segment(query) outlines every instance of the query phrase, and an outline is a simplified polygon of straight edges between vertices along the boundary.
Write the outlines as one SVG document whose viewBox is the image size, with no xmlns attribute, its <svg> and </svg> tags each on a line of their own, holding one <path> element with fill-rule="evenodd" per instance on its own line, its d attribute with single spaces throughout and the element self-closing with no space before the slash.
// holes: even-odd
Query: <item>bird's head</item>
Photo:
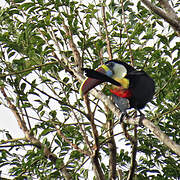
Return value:
<svg viewBox="0 0 180 180">
<path fill-rule="evenodd" d="M 80 88 L 80 95 L 82 96 L 86 94 L 92 89 L 98 85 L 104 82 L 108 82 L 112 84 L 114 85 L 112 86 L 121 86 L 124 88 L 128 88 L 129 84 L 129 80 L 124 77 L 128 74 L 128 72 L 135 70 L 134 69 L 134 68 L 125 63 L 119 61 L 111 60 L 113 61 L 109 61 L 104 64 L 96 69 L 97 70 L 87 69 L 82 69 L 85 71 L 85 75 L 88 77 L 82 84 Z"/>
</svg>

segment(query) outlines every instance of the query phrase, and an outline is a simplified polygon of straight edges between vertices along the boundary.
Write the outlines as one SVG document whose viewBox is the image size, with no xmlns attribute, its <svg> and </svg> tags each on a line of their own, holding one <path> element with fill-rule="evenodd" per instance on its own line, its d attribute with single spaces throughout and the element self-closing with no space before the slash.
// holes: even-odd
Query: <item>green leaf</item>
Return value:
<svg viewBox="0 0 180 180">
<path fill-rule="evenodd" d="M 167 37 L 160 34 L 156 35 L 159 37 L 161 42 L 166 45 L 169 46 L 169 42 L 167 38 Z"/>
<path fill-rule="evenodd" d="M 25 103 L 20 107 L 25 108 L 32 107 L 32 104 L 28 103 Z"/>
<path fill-rule="evenodd" d="M 45 110 L 44 110 L 40 112 L 40 115 L 41 117 L 44 116 L 45 112 Z"/>
<path fill-rule="evenodd" d="M 69 107 L 65 106 L 61 106 L 62 111 L 67 112 L 71 111 L 71 109 Z"/>
<path fill-rule="evenodd" d="M 53 117 L 51 118 L 56 118 L 57 112 L 54 110 L 53 110 L 49 112 L 49 115 Z"/>
<path fill-rule="evenodd" d="M 26 0 L 14 0 L 15 3 L 21 3 L 25 1 Z"/>
<path fill-rule="evenodd" d="M 55 131 L 51 129 L 45 129 L 41 132 L 40 137 L 43 136 L 45 136 L 50 133 Z"/>
<path fill-rule="evenodd" d="M 43 105 L 40 105 L 37 109 L 38 113 L 39 112 L 43 109 Z"/>
</svg>

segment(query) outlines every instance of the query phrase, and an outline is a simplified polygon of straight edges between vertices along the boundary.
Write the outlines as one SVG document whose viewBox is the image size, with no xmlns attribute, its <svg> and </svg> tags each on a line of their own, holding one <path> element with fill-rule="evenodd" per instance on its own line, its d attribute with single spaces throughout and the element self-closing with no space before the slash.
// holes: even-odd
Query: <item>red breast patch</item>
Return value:
<svg viewBox="0 0 180 180">
<path fill-rule="evenodd" d="M 116 95 L 117 96 L 124 98 L 128 98 L 132 96 L 132 94 L 130 90 L 128 89 L 118 88 L 114 88 L 116 89 L 110 89 L 110 92 Z"/>
</svg>

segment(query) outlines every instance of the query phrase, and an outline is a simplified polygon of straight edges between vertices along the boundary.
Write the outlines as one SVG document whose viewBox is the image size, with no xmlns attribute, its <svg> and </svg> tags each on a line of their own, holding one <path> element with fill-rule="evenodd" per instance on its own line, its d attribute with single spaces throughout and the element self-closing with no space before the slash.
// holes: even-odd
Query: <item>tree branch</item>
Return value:
<svg viewBox="0 0 180 180">
<path fill-rule="evenodd" d="M 54 100 L 58 102 L 59 104 L 64 105 L 71 108 L 72 109 L 73 109 L 82 114 L 87 118 L 89 117 L 82 111 L 77 108 L 74 107 L 74 106 L 62 101 L 58 99 L 53 96 L 50 95 L 44 91 L 43 91 L 40 89 L 36 87 L 33 88 L 45 95 L 49 98 Z M 31 85 L 31 83 L 25 79 L 23 78 L 24 81 L 30 85 Z"/>
<path fill-rule="evenodd" d="M 105 178 L 101 167 L 99 161 L 99 145 L 98 132 L 96 128 L 96 126 L 94 122 L 94 116 L 91 110 L 90 105 L 89 99 L 87 95 L 85 95 L 84 98 L 85 103 L 87 108 L 90 122 L 92 130 L 93 138 L 95 142 L 94 147 L 93 146 L 94 151 L 91 157 L 91 162 L 92 160 L 93 167 L 96 177 L 97 180 L 105 180 Z"/>
<path fill-rule="evenodd" d="M 26 141 L 26 138 L 18 138 L 14 139 L 2 140 L 0 142 L 0 145 L 10 143 L 16 143 L 23 140 L 24 141 Z"/>
<path fill-rule="evenodd" d="M 155 136 L 168 147 L 177 154 L 180 155 L 180 145 L 177 144 L 173 141 L 165 134 L 161 131 L 159 127 L 154 125 L 152 122 L 145 118 L 145 119 L 142 120 L 142 124 L 149 129 L 150 129 Z M 137 116 L 136 118 L 132 118 L 126 119 L 126 123 L 130 124 L 134 124 L 138 125 L 140 122 L 140 120 Z"/>
<path fill-rule="evenodd" d="M 107 143 L 108 143 L 109 151 L 109 165 L 110 169 L 109 174 L 109 179 L 114 180 L 116 179 L 116 162 L 117 164 L 116 157 L 117 159 L 116 155 L 117 153 L 116 149 L 116 145 L 113 133 L 113 128 L 112 128 L 114 125 L 113 121 L 111 120 L 113 119 L 111 119 L 107 121 L 108 129 L 109 129 L 108 133 L 108 137 L 110 137 L 110 138 Z"/>
<path fill-rule="evenodd" d="M 116 148 L 116 144 L 115 142 L 113 130 L 114 126 L 114 121 L 111 119 L 113 118 L 112 113 L 106 105 L 105 108 L 107 115 L 106 114 L 107 122 L 107 140 L 108 138 L 107 142 L 109 150 L 109 170 L 110 168 L 109 173 L 109 179 L 114 180 L 115 180 L 117 176 L 116 175 L 116 162 L 117 164 L 116 157 L 117 159 L 116 155 L 117 153 Z"/>
<path fill-rule="evenodd" d="M 0 148 L 5 148 L 12 147 L 10 148 L 15 147 L 29 146 L 34 146 L 34 144 L 30 143 L 27 143 L 23 144 L 14 144 L 4 145 L 0 145 Z"/>
<path fill-rule="evenodd" d="M 103 4 L 102 9 L 103 23 L 104 25 L 106 37 L 107 49 L 107 51 L 109 56 L 109 60 L 112 60 L 112 58 L 113 60 L 112 51 L 109 38 L 108 33 L 107 25 L 106 20 L 105 7 Z"/>
<path fill-rule="evenodd" d="M 63 22 L 63 26 L 65 30 L 67 37 L 68 35 L 69 40 L 69 44 L 71 49 L 72 49 L 75 61 L 77 66 L 80 72 L 82 67 L 82 62 L 79 51 L 78 50 L 75 43 L 74 42 L 72 33 L 68 26 Z"/>
<path fill-rule="evenodd" d="M 131 136 L 128 132 L 126 128 L 126 125 L 123 121 L 122 126 L 122 128 L 125 136 L 130 142 L 132 145 L 131 160 L 131 164 L 127 179 L 128 180 L 129 180 L 133 179 L 135 171 L 136 166 L 136 162 L 137 146 L 137 125 L 135 125 L 134 130 L 134 137 Z"/>
<path fill-rule="evenodd" d="M 121 4 L 123 17 L 125 27 L 125 31 L 127 35 L 127 45 L 129 48 L 130 57 L 131 65 L 134 66 L 134 59 L 132 50 L 131 45 L 131 38 L 129 36 L 127 25 L 126 20 L 124 8 L 123 0 L 121 0 Z"/>
<path fill-rule="evenodd" d="M 137 163 L 136 162 L 137 148 L 137 125 L 135 125 L 134 130 L 134 140 L 135 141 L 131 142 L 132 146 L 131 159 L 131 164 L 127 179 L 128 180 L 132 180 L 134 176 Z"/>
<path fill-rule="evenodd" d="M 177 15 L 173 8 L 171 7 L 168 1 L 169 0 L 159 0 L 160 5 L 163 7 L 170 17 L 174 19 L 178 22 L 179 20 Z"/>
<path fill-rule="evenodd" d="M 173 11 L 169 4 L 166 0 L 159 0 L 159 1 L 165 10 L 166 10 L 167 14 L 161 9 L 157 7 L 148 0 L 141 0 L 149 9 L 162 18 L 172 26 L 175 31 L 176 31 L 178 36 L 180 36 L 180 21 L 178 17 L 174 11 L 174 9 Z"/>
</svg>

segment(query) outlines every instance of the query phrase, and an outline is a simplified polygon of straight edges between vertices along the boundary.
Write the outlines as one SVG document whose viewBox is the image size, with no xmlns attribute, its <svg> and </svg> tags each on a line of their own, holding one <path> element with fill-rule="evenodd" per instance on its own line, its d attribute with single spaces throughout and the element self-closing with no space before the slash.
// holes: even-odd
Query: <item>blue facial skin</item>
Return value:
<svg viewBox="0 0 180 180">
<path fill-rule="evenodd" d="M 113 72 L 110 70 L 109 69 L 106 73 L 107 76 L 112 77 L 113 76 Z"/>
</svg>

